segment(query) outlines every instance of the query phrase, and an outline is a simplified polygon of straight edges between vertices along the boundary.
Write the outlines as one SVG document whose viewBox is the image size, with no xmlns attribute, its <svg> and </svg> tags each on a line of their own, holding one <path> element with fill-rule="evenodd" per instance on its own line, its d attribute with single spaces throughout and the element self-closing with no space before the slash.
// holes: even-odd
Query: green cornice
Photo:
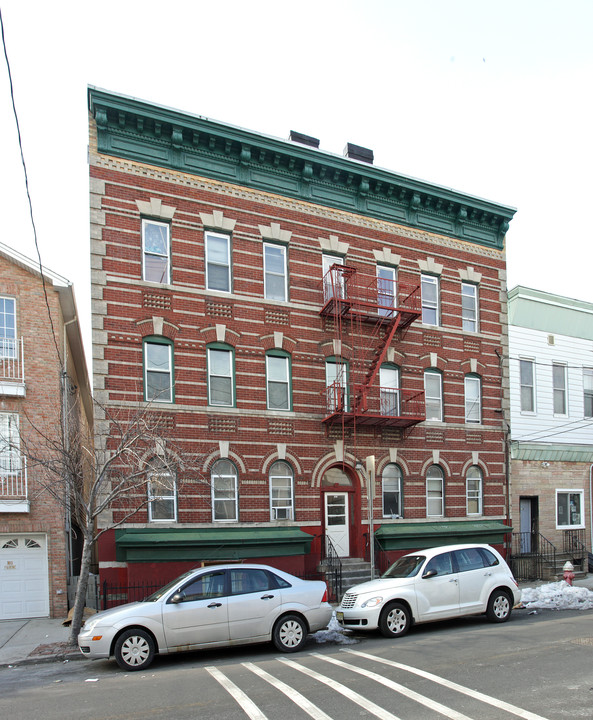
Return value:
<svg viewBox="0 0 593 720">
<path fill-rule="evenodd" d="M 590 466 L 593 462 L 593 446 L 589 445 L 576 445 L 556 443 L 530 443 L 515 441 L 511 441 L 511 458 L 515 460 L 541 462 L 539 461 L 558 462 L 573 462 L 584 463 Z"/>
<path fill-rule="evenodd" d="M 253 132 L 129 97 L 89 87 L 88 92 L 89 109 L 96 122 L 99 153 L 123 158 L 244 186 L 446 235 L 493 248 L 502 249 L 506 232 L 515 209 L 317 149 Z"/>
</svg>

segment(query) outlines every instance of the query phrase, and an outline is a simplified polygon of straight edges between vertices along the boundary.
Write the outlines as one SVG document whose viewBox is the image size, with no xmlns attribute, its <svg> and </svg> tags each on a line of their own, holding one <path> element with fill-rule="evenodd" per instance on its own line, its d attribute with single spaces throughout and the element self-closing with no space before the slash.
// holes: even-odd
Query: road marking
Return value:
<svg viewBox="0 0 593 720">
<path fill-rule="evenodd" d="M 311 702 L 299 692 L 288 685 L 252 663 L 248 662 L 241 664 L 246 668 L 258 675 L 284 694 L 297 705 L 315 720 L 332 720 L 332 718 Z"/>
<path fill-rule="evenodd" d="M 349 688 L 329 678 L 294 661 L 284 658 L 278 658 L 279 661 L 296 670 L 297 670 L 322 683 L 349 699 L 364 709 L 382 720 L 401 720 L 396 716 L 355 692 Z"/>
<path fill-rule="evenodd" d="M 209 672 L 236 701 L 249 717 L 253 720 L 268 720 L 267 717 L 244 692 L 220 671 L 216 668 L 211 666 L 204 669 Z"/>
<path fill-rule="evenodd" d="M 430 699 L 406 687 L 369 670 L 357 667 L 336 659 L 330 656 L 317 653 L 310 653 L 315 657 L 342 667 L 376 681 L 393 690 L 426 707 L 454 720 L 473 720 L 467 716 L 436 701 Z"/>
<path fill-rule="evenodd" d="M 356 650 L 342 650 L 342 652 L 346 652 L 409 672 L 439 684 L 513 714 L 526 720 L 549 720 L 544 717 L 518 707 L 506 702 L 460 685 L 423 670 Z"/>
</svg>

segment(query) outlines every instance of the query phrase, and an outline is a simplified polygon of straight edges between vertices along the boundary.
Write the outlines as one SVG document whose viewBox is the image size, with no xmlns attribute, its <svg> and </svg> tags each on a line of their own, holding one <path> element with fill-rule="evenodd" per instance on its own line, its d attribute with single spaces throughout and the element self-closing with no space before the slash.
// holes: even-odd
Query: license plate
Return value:
<svg viewBox="0 0 593 720">
<path fill-rule="evenodd" d="M 344 613 L 342 612 L 337 612 L 336 615 L 337 621 L 341 623 L 344 619 Z"/>
</svg>

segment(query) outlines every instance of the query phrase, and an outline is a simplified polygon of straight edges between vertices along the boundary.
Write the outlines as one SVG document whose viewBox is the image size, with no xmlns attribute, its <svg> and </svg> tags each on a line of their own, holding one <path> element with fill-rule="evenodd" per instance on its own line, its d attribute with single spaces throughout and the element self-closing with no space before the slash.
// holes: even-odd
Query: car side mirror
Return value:
<svg viewBox="0 0 593 720">
<path fill-rule="evenodd" d="M 422 577 L 424 579 L 428 579 L 437 575 L 438 574 L 436 569 L 431 569 L 424 573 Z"/>
<path fill-rule="evenodd" d="M 176 593 L 171 597 L 169 602 L 173 604 L 177 604 L 182 602 L 184 598 L 183 594 L 179 593 Z"/>
</svg>

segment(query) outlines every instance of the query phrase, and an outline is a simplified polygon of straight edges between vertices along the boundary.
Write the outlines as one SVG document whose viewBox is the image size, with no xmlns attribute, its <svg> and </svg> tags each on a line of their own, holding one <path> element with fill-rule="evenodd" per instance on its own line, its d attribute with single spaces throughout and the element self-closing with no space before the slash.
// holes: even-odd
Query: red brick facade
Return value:
<svg viewBox="0 0 593 720">
<path fill-rule="evenodd" d="M 243 529 L 294 525 L 315 537 L 307 555 L 272 557 L 269 561 L 293 571 L 308 572 L 317 566 L 325 526 L 324 493 L 340 490 L 349 493 L 349 556 L 362 558 L 367 553 L 368 513 L 364 476 L 355 461 L 376 456 L 376 485 L 373 508 L 375 528 L 418 525 L 414 539 L 389 552 L 387 560 L 429 542 L 422 535 L 425 524 L 443 523 L 451 541 L 464 532 L 466 521 L 507 521 L 505 441 L 502 411 L 509 396 L 500 358 L 506 354 L 505 251 L 421 229 L 249 187 L 109 156 L 97 149 L 95 119 L 91 118 L 91 187 L 94 320 L 95 394 L 106 406 L 123 406 L 143 400 L 143 340 L 159 336 L 172 342 L 174 362 L 174 403 L 155 402 L 154 409 L 166 415 L 178 443 L 202 456 L 203 483 L 185 477 L 178 483 L 176 521 L 152 524 L 143 509 L 127 528 L 161 530 L 175 528 L 214 529 L 230 525 L 214 521 L 209 477 L 214 462 L 225 457 L 233 463 L 238 475 L 238 519 L 232 525 Z M 371 323 L 361 326 L 323 316 L 322 254 L 334 256 L 363 275 L 375 277 L 378 263 L 393 266 L 398 283 L 420 286 L 422 272 L 438 279 L 440 286 L 440 318 L 438 327 L 416 321 L 393 339 L 385 359 L 399 368 L 401 390 L 424 392 L 424 371 L 438 369 L 442 378 L 444 419 L 400 428 L 381 424 L 325 423 L 326 359 L 337 357 L 353 364 L 361 351 L 378 342 Z M 142 218 L 149 218 L 170 226 L 170 283 L 143 281 Z M 170 576 L 189 564 L 177 561 L 160 574 L 156 563 L 136 564 L 117 552 L 113 532 L 105 534 L 99 557 L 102 578 L 116 579 Z M 205 235 L 208 230 L 229 236 L 232 247 L 232 287 L 230 293 L 207 289 Z M 231 408 L 209 405 L 208 347 L 230 349 L 234 364 L 234 400 Z M 273 461 L 286 460 L 294 474 L 294 519 L 273 522 L 270 515 L 269 471 Z M 266 352 L 282 351 L 290 362 L 290 410 L 267 410 Z M 288 272 L 288 301 L 265 299 L 264 245 L 267 241 L 285 248 Z M 389 463 L 396 463 L 402 474 L 401 518 L 382 517 L 382 472 Z M 462 330 L 462 280 L 476 283 L 479 300 L 479 331 Z M 427 469 L 436 464 L 444 475 L 444 512 L 427 518 Z M 481 379 L 481 417 L 475 425 L 465 421 L 464 380 L 469 373 Z M 483 479 L 480 512 L 468 515 L 466 476 L 471 465 L 479 468 Z M 345 485 L 330 486 L 324 472 L 338 466 L 346 475 Z"/>
</svg>

